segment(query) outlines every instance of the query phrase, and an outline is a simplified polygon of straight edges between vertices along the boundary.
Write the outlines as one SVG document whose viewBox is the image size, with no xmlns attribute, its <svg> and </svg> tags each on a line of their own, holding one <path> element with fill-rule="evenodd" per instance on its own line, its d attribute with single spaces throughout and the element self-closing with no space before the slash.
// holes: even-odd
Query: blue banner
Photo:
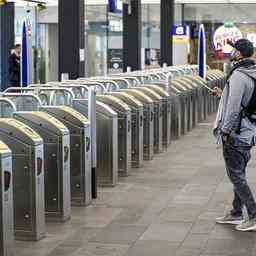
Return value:
<svg viewBox="0 0 256 256">
<path fill-rule="evenodd" d="M 199 76 L 205 79 L 206 77 L 206 39 L 204 25 L 201 25 L 199 31 L 199 35 L 198 52 L 198 60 Z"/>
<path fill-rule="evenodd" d="M 21 69 L 21 87 L 25 87 L 28 86 L 28 53 L 27 36 L 27 31 L 26 24 L 24 21 L 23 25 L 22 36 L 21 53 L 21 63 L 20 61 Z"/>
</svg>

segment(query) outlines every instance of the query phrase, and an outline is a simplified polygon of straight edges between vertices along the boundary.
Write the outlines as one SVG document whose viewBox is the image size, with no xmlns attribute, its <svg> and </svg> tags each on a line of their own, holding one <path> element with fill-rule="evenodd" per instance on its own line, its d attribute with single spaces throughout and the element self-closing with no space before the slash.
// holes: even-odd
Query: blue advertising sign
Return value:
<svg viewBox="0 0 256 256">
<path fill-rule="evenodd" d="M 173 26 L 171 31 L 171 35 L 176 36 L 188 36 L 189 34 L 189 30 L 188 26 Z"/>
</svg>

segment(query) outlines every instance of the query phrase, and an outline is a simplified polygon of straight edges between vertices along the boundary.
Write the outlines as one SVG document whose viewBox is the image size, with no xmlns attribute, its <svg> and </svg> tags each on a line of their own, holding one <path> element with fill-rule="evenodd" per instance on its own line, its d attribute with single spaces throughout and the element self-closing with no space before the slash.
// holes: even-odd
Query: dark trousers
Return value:
<svg viewBox="0 0 256 256">
<path fill-rule="evenodd" d="M 234 192 L 233 209 L 231 213 L 238 216 L 242 215 L 242 209 L 244 205 L 247 210 L 250 219 L 255 218 L 256 216 L 256 204 L 253 195 L 249 186 L 247 182 L 246 175 L 246 168 L 249 161 L 251 157 L 251 147 L 247 146 L 234 146 L 232 142 L 227 142 L 229 143 L 224 143 L 223 148 L 223 154 L 226 166 L 227 173 L 234 187 Z"/>
</svg>

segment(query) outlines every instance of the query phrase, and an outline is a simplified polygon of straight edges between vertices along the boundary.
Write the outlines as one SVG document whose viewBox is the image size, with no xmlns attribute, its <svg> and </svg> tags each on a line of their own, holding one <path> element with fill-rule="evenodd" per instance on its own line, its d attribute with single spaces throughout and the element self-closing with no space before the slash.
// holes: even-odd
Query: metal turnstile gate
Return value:
<svg viewBox="0 0 256 256">
<path fill-rule="evenodd" d="M 131 151 L 132 167 L 138 168 L 142 166 L 143 160 L 143 104 L 134 97 L 124 92 L 114 92 L 110 94 L 120 99 L 126 103 L 131 109 L 131 115 L 132 113 L 131 119 L 131 130 L 132 142 L 131 147 L 132 147 Z"/>
<path fill-rule="evenodd" d="M 14 220 L 15 238 L 19 240 L 39 240 L 45 236 L 46 229 L 45 226 L 45 211 L 44 188 L 44 157 L 43 140 L 36 132 L 26 125 L 14 119 L 8 118 L 0 118 L 0 139 L 9 146 L 12 152 L 13 162 L 13 182 L 14 190 L 13 188 L 14 206 Z"/>
<path fill-rule="evenodd" d="M 170 95 L 159 86 L 154 84 L 152 85 L 142 85 L 152 90 L 158 94 L 163 98 L 163 103 L 162 107 L 163 111 L 162 110 L 163 119 L 162 117 L 163 123 L 163 133 L 162 131 L 163 139 L 163 145 L 166 149 L 168 147 L 171 142 L 171 119 L 172 103 Z"/>
<path fill-rule="evenodd" d="M 82 206 L 91 204 L 92 200 L 91 177 L 91 149 L 90 128 L 90 124 L 86 118 L 78 112 L 71 107 L 63 106 L 43 106 L 39 110 L 46 112 L 54 117 L 60 121 L 69 129 L 70 135 L 70 172 L 71 186 L 71 204 L 77 206 Z"/>
<path fill-rule="evenodd" d="M 45 201 L 46 221 L 65 221 L 70 219 L 71 213 L 70 183 L 70 141 L 69 130 L 59 120 L 44 112 L 36 111 L 31 112 L 18 112 L 14 113 L 13 117 L 23 123 L 29 126 L 43 138 L 44 144 L 44 153 L 45 159 L 44 163 L 45 179 Z"/>
<path fill-rule="evenodd" d="M 0 256 L 13 256 L 14 229 L 13 218 L 13 186 L 12 163 L 12 155 L 10 150 L 7 145 L 0 141 L 0 173 L 1 177 L 0 182 Z"/>
<path fill-rule="evenodd" d="M 163 150 L 163 114 L 162 116 L 163 110 L 163 98 L 156 93 L 152 90 L 148 88 L 141 86 L 143 87 L 135 87 L 136 90 L 139 90 L 146 95 L 151 98 L 154 103 L 154 153 L 161 153 Z"/>
<path fill-rule="evenodd" d="M 185 92 L 181 90 L 180 85 L 176 80 L 172 81 L 172 82 L 170 90 L 177 95 L 178 95 L 180 101 L 181 113 L 181 134 L 184 135 L 188 132 L 189 118 L 190 109 L 189 108 L 189 98 L 190 98 Z"/>
<path fill-rule="evenodd" d="M 97 101 L 96 104 L 96 117 L 97 127 L 96 125 L 97 133 L 96 131 L 97 137 L 97 182 L 99 186 L 114 186 L 117 184 L 118 176 L 118 126 L 117 113 L 114 111 L 107 105 L 101 102 Z M 89 104 L 87 99 L 73 99 L 73 106 L 77 111 L 86 116 L 88 113 L 88 104 Z"/>
<path fill-rule="evenodd" d="M 143 122 L 143 145 L 144 143 L 143 152 L 143 156 L 144 160 L 152 160 L 154 155 L 154 108 L 153 101 L 146 95 L 145 94 L 138 90 L 132 89 L 129 89 L 125 90 L 121 90 L 128 94 L 133 96 L 143 104 L 143 117 L 144 115 Z"/>
<path fill-rule="evenodd" d="M 131 110 L 129 106 L 124 102 L 117 98 L 110 95 L 102 95 L 104 96 L 99 95 L 96 100 L 104 103 L 111 107 L 118 115 L 118 167 L 119 175 L 124 176 L 130 175 L 129 174 L 131 167 Z"/>
</svg>

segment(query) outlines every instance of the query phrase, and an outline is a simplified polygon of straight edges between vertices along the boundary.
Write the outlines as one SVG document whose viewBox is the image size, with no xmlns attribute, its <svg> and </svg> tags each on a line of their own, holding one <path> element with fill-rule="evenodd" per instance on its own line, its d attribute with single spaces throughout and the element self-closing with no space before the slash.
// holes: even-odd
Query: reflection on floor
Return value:
<svg viewBox="0 0 256 256">
<path fill-rule="evenodd" d="M 140 169 L 133 169 L 131 176 L 126 178 L 121 178 L 117 188 L 99 188 L 99 198 L 88 208 L 72 208 L 72 220 L 65 224 L 47 224 L 47 238 L 37 243 L 28 242 L 15 242 L 15 255 L 22 256 L 153 256 L 246 256 L 256 256 L 256 233 L 239 233 L 229 226 L 215 225 L 215 217 L 223 214 L 230 204 L 232 197 L 232 188 L 226 177 L 220 149 L 217 150 L 211 132 L 211 119 L 207 123 L 199 125 L 196 129 L 178 141 L 173 142 L 167 152 L 156 156 L 152 162 L 145 162 L 144 167 Z M 250 163 L 248 177 L 255 192 L 256 186 L 256 158 Z"/>
</svg>

